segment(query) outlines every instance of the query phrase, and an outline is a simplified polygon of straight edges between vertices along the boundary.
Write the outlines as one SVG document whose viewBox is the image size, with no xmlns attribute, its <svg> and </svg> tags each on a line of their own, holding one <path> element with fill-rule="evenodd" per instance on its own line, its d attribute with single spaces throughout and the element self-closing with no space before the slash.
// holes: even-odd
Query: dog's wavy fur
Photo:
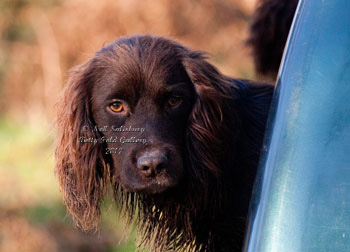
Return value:
<svg viewBox="0 0 350 252">
<path fill-rule="evenodd" d="M 185 251 L 240 251 L 245 227 L 245 218 L 247 213 L 268 112 L 273 89 L 272 85 L 252 83 L 248 81 L 233 79 L 222 74 L 207 61 L 204 53 L 190 50 L 171 40 L 146 35 L 120 39 L 96 53 L 94 57 L 85 63 L 71 70 L 59 107 L 57 122 L 56 172 L 67 209 L 80 228 L 84 230 L 96 229 L 100 219 L 100 207 L 105 193 L 109 185 L 114 190 L 115 202 L 129 218 L 137 222 L 142 238 L 141 244 L 150 246 L 156 251 L 165 251 L 181 249 Z M 100 138 L 102 133 L 82 130 L 86 124 L 92 129 L 96 126 L 91 110 L 91 86 L 97 82 L 100 75 L 100 69 L 112 62 L 114 56 L 122 57 L 123 62 L 128 62 L 129 58 L 122 51 L 140 50 L 154 50 L 150 57 L 157 57 L 158 48 L 167 52 L 172 56 L 162 55 L 164 64 L 176 58 L 180 60 L 192 82 L 195 92 L 195 103 L 187 121 L 186 142 L 184 147 L 185 179 L 175 188 L 156 195 L 127 192 L 113 177 L 114 167 L 110 156 L 105 155 L 102 151 L 104 147 L 102 143 L 84 145 L 79 143 L 79 137 Z"/>
</svg>

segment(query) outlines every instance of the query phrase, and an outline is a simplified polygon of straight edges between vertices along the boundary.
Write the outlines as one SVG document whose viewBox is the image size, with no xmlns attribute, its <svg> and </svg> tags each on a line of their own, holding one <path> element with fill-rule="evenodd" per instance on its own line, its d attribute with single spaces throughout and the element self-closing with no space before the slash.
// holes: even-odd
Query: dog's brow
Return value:
<svg viewBox="0 0 350 252">
<path fill-rule="evenodd" d="M 168 85 L 167 84 L 167 89 L 173 89 L 181 86 L 185 86 L 186 85 L 187 87 L 188 83 L 182 82 L 179 83 L 176 83 Z"/>
</svg>

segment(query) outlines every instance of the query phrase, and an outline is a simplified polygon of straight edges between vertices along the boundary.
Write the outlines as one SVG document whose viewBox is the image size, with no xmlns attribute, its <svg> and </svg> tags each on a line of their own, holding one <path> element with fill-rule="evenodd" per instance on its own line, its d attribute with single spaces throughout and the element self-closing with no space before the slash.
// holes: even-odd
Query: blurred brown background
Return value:
<svg viewBox="0 0 350 252">
<path fill-rule="evenodd" d="M 251 57 L 244 41 L 247 37 L 248 22 L 255 5 L 255 0 L 238 1 L 234 0 L 112 0 L 0 0 L 0 168 L 0 252 L 35 251 L 135 251 L 134 234 L 129 237 L 122 219 L 117 216 L 116 211 L 107 198 L 104 208 L 101 229 L 98 234 L 83 234 L 73 227 L 70 217 L 66 215 L 53 170 L 53 147 L 55 131 L 53 125 L 55 110 L 54 105 L 62 90 L 68 69 L 87 60 L 97 50 L 103 45 L 113 41 L 120 36 L 147 33 L 169 37 L 193 49 L 208 51 L 213 57 L 209 60 L 225 74 L 242 78 L 255 79 Z"/>
</svg>

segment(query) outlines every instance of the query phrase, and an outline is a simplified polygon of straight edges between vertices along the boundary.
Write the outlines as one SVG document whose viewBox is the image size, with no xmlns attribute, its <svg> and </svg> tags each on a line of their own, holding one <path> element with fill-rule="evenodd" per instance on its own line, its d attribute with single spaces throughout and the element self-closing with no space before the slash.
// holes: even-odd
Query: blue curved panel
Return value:
<svg viewBox="0 0 350 252">
<path fill-rule="evenodd" d="M 252 252 L 321 252 L 350 251 L 350 0 L 300 0 L 278 79 L 268 126 L 268 133 L 265 139 L 262 158 L 254 192 L 245 251 Z"/>
</svg>

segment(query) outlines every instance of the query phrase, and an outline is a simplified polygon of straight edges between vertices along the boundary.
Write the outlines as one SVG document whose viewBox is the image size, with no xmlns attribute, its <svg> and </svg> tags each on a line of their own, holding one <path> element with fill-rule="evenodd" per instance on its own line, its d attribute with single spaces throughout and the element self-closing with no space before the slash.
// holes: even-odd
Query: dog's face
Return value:
<svg viewBox="0 0 350 252">
<path fill-rule="evenodd" d="M 205 202 L 209 184 L 216 184 L 220 182 L 207 182 L 221 179 L 221 168 L 220 163 L 223 139 L 229 134 L 223 119 L 225 108 L 232 110 L 231 98 L 232 92 L 230 80 L 220 73 L 208 62 L 202 52 L 192 51 L 173 41 L 159 37 L 145 36 L 134 36 L 120 39 L 97 52 L 93 58 L 71 70 L 59 108 L 57 120 L 56 171 L 67 207 L 75 220 L 86 230 L 96 227 L 99 220 L 100 206 L 107 187 L 112 184 L 117 204 L 135 206 L 137 199 L 166 199 L 162 204 L 166 207 L 167 202 L 175 202 L 178 198 L 187 202 L 185 196 L 196 202 Z M 161 194 L 167 197 L 159 197 L 154 194 Z M 187 190 L 191 190 L 192 194 L 187 194 Z M 196 193 L 202 195 L 199 200 Z M 85 142 L 80 139 L 89 140 Z"/>
<path fill-rule="evenodd" d="M 100 73 L 100 79 L 92 85 L 91 101 L 93 119 L 101 130 L 106 126 L 102 139 L 106 139 L 107 152 L 112 155 L 113 177 L 125 190 L 146 193 L 159 193 L 178 184 L 184 172 L 184 157 L 183 159 L 186 125 L 193 105 L 194 91 L 191 81 L 179 59 L 173 58 L 171 64 L 165 65 L 158 61 L 156 55 L 151 55 L 147 60 L 142 53 L 138 60 L 134 61 L 132 56 L 127 57 L 131 61 L 125 61 L 126 57 L 118 58 L 118 48 L 114 48 L 115 54 L 102 58 L 108 62 Z M 151 70 L 144 64 L 153 65 Z M 95 64 L 99 65 L 97 56 Z M 153 54 L 161 53 L 154 50 Z"/>
</svg>

